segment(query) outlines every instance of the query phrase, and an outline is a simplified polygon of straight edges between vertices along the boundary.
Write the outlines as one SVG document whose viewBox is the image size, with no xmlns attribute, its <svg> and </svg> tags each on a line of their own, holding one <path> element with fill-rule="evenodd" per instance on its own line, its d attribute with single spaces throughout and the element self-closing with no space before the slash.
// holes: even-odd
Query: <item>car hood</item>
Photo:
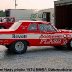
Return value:
<svg viewBox="0 0 72 72">
<path fill-rule="evenodd" d="M 72 33 L 72 30 L 68 30 L 62 29 L 58 29 L 59 32 L 68 33 Z"/>
</svg>

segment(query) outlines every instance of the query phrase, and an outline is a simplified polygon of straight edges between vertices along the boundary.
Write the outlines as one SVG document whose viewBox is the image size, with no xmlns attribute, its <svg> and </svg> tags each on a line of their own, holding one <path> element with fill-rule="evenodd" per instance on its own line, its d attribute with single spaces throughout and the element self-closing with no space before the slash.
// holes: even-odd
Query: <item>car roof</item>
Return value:
<svg viewBox="0 0 72 72">
<path fill-rule="evenodd" d="M 39 21 L 27 20 L 19 20 L 19 22 L 41 22 L 46 24 L 50 24 L 50 22 L 44 21 Z"/>
<path fill-rule="evenodd" d="M 27 20 L 19 20 L 19 22 L 42 22 L 44 21 L 39 21 Z"/>
</svg>

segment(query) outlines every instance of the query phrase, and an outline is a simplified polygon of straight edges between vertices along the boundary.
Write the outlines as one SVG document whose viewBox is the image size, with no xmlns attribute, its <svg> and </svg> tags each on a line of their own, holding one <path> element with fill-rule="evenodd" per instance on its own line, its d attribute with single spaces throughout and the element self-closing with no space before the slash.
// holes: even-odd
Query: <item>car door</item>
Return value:
<svg viewBox="0 0 72 72">
<path fill-rule="evenodd" d="M 61 44 L 62 40 L 62 37 L 53 26 L 49 24 L 50 25 L 46 24 L 40 24 L 38 25 L 39 31 L 41 35 L 39 39 L 40 39 L 40 45 L 56 45 Z"/>
<path fill-rule="evenodd" d="M 38 46 L 39 44 L 39 39 L 40 35 L 38 31 L 38 25 L 37 24 L 39 23 L 35 22 L 33 22 L 29 24 L 27 31 L 28 33 L 27 32 L 27 37 L 28 41 L 31 46 Z"/>
</svg>

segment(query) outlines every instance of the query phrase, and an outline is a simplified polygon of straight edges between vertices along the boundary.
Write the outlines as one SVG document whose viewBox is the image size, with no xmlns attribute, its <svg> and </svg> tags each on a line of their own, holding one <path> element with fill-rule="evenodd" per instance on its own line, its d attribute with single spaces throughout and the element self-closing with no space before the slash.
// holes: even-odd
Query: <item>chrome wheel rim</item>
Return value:
<svg viewBox="0 0 72 72">
<path fill-rule="evenodd" d="M 17 42 L 15 45 L 15 49 L 18 51 L 22 51 L 24 48 L 24 43 L 22 42 Z"/>
</svg>

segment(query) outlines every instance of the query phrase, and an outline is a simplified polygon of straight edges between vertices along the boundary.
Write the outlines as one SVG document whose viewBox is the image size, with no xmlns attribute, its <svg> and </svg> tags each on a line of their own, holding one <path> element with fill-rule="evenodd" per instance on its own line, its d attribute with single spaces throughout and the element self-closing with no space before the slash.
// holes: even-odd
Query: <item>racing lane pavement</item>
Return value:
<svg viewBox="0 0 72 72">
<path fill-rule="evenodd" d="M 68 50 L 56 50 L 55 48 L 51 47 L 29 47 L 26 53 L 24 54 L 18 55 L 20 54 L 13 54 L 9 53 L 5 47 L 4 46 L 0 46 L 0 69 L 3 68 L 1 69 L 5 68 L 9 68 L 13 69 L 20 68 L 24 69 L 29 68 L 61 68 L 59 69 L 63 68 L 72 69 L 72 51 Z M 20 71 L 23 72 L 25 71 Z M 44 72 L 46 72 L 45 70 Z"/>
</svg>

